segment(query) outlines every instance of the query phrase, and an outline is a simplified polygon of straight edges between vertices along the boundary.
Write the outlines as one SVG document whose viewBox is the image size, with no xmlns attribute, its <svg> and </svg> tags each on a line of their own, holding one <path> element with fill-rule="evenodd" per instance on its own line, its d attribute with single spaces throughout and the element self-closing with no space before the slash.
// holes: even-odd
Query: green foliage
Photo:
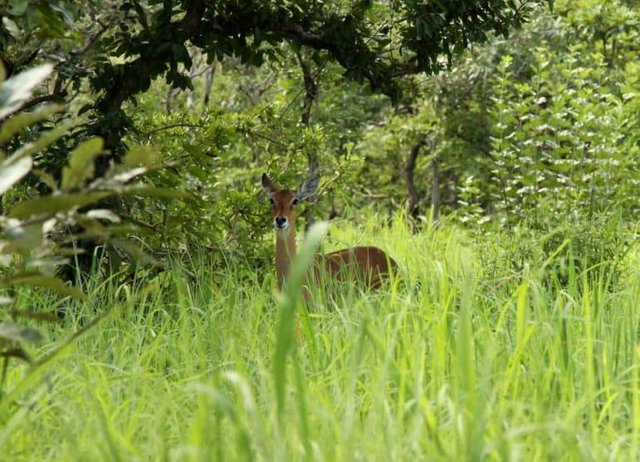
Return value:
<svg viewBox="0 0 640 462">
<path fill-rule="evenodd" d="M 538 50 L 534 77 L 526 83 L 514 83 L 506 60 L 497 82 L 501 93 L 494 110 L 497 131 L 493 135 L 493 153 L 502 172 L 495 171 L 495 176 L 502 175 L 506 200 L 496 203 L 501 211 L 521 216 L 523 209 L 530 210 L 537 205 L 548 219 L 577 212 L 591 214 L 606 212 L 614 204 L 621 210 L 635 213 L 637 205 L 628 193 L 640 179 L 635 160 L 639 148 L 628 132 L 634 122 L 625 106 L 634 97 L 623 97 L 611 83 L 612 72 L 603 62 L 598 63 L 598 55 L 585 55 L 583 50 L 576 50 L 559 58 L 547 50 Z M 590 62 L 588 67 L 580 64 L 585 59 Z M 517 100 L 512 97 L 516 93 L 521 97 Z"/>
<path fill-rule="evenodd" d="M 548 242 L 553 249 L 566 239 L 571 240 L 573 257 L 588 265 L 611 257 L 627 247 L 629 242 L 624 226 L 617 225 L 636 215 L 638 208 L 635 191 L 640 180 L 640 173 L 636 160 L 638 156 L 637 102 L 640 88 L 634 62 L 619 68 L 611 65 L 600 52 L 591 50 L 588 41 L 579 44 L 560 49 L 540 46 L 532 52 L 531 76 L 524 80 L 516 78 L 513 61 L 508 56 L 502 59 L 494 83 L 494 103 L 490 111 L 494 123 L 491 135 L 491 158 L 494 164 L 488 184 L 483 191 L 493 208 L 492 215 L 502 225 L 510 227 L 520 223 L 549 232 L 561 223 L 572 224 Z"/>
<path fill-rule="evenodd" d="M 287 369 L 289 355 L 291 355 L 293 365 L 298 364 L 295 348 L 295 339 L 296 325 L 299 321 L 298 308 L 302 303 L 302 293 L 306 280 L 306 276 L 313 262 L 314 255 L 321 241 L 327 233 L 328 225 L 322 222 L 314 224 L 293 264 L 280 305 L 277 339 L 273 361 L 274 366 L 273 374 L 276 402 L 279 424 L 284 426 L 286 411 Z M 296 371 L 299 375 L 302 371 Z"/>
<path fill-rule="evenodd" d="M 201 458 L 207 460 L 263 459 L 268 460 L 517 460 L 533 453 L 541 460 L 637 460 L 639 382 L 637 369 L 640 280 L 636 253 L 571 275 L 564 286 L 545 284 L 555 273 L 542 251 L 525 259 L 521 271 L 511 268 L 515 239 L 528 238 L 531 249 L 541 248 L 543 237 L 504 231 L 491 236 L 470 235 L 443 219 L 439 226 L 416 234 L 396 220 L 392 228 L 379 226 L 379 217 L 369 216 L 356 228 L 343 223 L 332 227 L 327 250 L 348 242 L 376 242 L 400 262 L 409 284 L 375 293 L 348 291 L 312 312 L 299 311 L 303 328 L 295 342 L 291 323 L 281 325 L 283 304 L 270 290 L 275 277 L 255 270 L 246 278 L 244 266 L 232 261 L 221 271 L 210 267 L 195 254 L 191 265 L 177 264 L 159 277 L 159 288 L 132 304 L 134 285 L 95 286 L 84 310 L 66 318 L 64 328 L 79 326 L 94 309 L 110 309 L 124 298 L 126 307 L 94 328 L 91 337 L 81 338 L 59 358 L 50 374 L 51 386 L 29 392 L 23 407 L 0 430 L 0 452 L 13 461 L 54 458 L 68 460 Z M 22 299 L 44 309 L 53 301 L 52 297 Z M 47 326 L 48 335 L 58 339 L 64 327 Z M 8 379 L 11 384 L 21 379 L 20 371 L 12 369 Z M 275 356 L 279 346 L 288 342 L 287 354 Z M 623 276 L 613 288 L 609 278 L 612 273 Z"/>
<path fill-rule="evenodd" d="M 475 1 L 423 2 L 282 2 L 91 0 L 85 2 L 13 0 L 1 6 L 0 50 L 9 78 L 0 89 L 0 228 L 0 355 L 3 359 L 0 410 L 0 453 L 9 458 L 206 459 L 515 459 L 533 455 L 545 459 L 637 459 L 639 410 L 636 337 L 639 284 L 637 238 L 640 89 L 638 9 L 631 1 L 556 1 L 553 14 L 538 6 L 547 2 Z M 402 280 L 377 294 L 360 293 L 356 286 L 341 287 L 334 299 L 316 293 L 311 313 L 297 305 L 294 292 L 272 300 L 272 228 L 258 179 L 265 170 L 281 185 L 293 188 L 316 167 L 323 178 L 317 203 L 300 212 L 307 218 L 338 215 L 323 251 L 369 243 L 382 246 L 401 264 Z M 397 212 L 405 200 L 403 171 L 414 147 L 420 148 L 414 175 L 422 215 L 439 200 L 442 218 L 408 229 Z M 61 265 L 75 259 L 85 239 L 116 250 L 99 254 L 115 273 L 85 275 L 72 287 L 55 276 Z M 123 312 L 94 329 L 95 337 L 73 350 L 66 332 L 92 327 L 114 308 Z M 159 260 L 176 265 L 151 270 L 135 263 Z M 52 323 L 54 310 L 69 307 L 64 324 Z M 46 370 L 55 387 L 34 388 Z M 57 63 L 20 74 L 42 59 Z M 158 286 L 154 292 L 139 291 L 150 279 Z M 294 313 L 300 314 L 301 329 L 295 338 Z M 51 71 L 46 88 L 38 82 Z"/>
<path fill-rule="evenodd" d="M 417 97 L 405 111 L 397 111 L 375 130 L 368 130 L 361 147 L 380 162 L 396 165 L 399 170 L 411 147 L 422 139 L 432 140 L 419 158 L 415 174 L 421 180 L 417 186 L 424 203 L 429 204 L 430 183 L 438 180 L 442 204 L 463 222 L 487 230 L 497 226 L 512 226 L 525 221 L 531 226 L 550 229 L 567 220 L 576 221 L 576 215 L 596 221 L 621 212 L 629 218 L 637 212 L 637 202 L 633 191 L 638 181 L 637 155 L 638 143 L 638 74 L 634 56 L 637 51 L 637 30 L 632 27 L 638 20 L 638 12 L 618 2 L 606 3 L 594 1 L 577 8 L 573 2 L 559 3 L 560 18 L 540 11 L 536 19 L 506 40 L 495 40 L 464 55 L 450 70 L 416 86 Z M 603 30 L 610 26 L 608 44 L 603 46 L 593 26 Z M 434 157 L 440 164 L 439 178 L 433 178 L 429 166 Z M 398 190 L 391 178 L 385 187 L 399 199 Z"/>
<path fill-rule="evenodd" d="M 402 78 L 442 70 L 467 47 L 519 27 L 536 11 L 534 1 L 521 5 L 505 1 L 464 1 L 424 5 L 414 2 L 296 2 L 210 3 L 199 1 L 156 2 L 137 0 L 75 3 L 60 0 L 40 9 L 41 2 L 20 1 L 6 11 L 11 32 L 6 35 L 7 52 L 2 56 L 12 69 L 20 69 L 38 56 L 56 56 L 56 73 L 49 99 L 70 101 L 72 108 L 86 114 L 87 122 L 56 142 L 36 166 L 62 182 L 63 190 L 77 187 L 66 179 L 73 166 L 66 167 L 67 153 L 90 133 L 103 137 L 105 150 L 94 165 L 99 176 L 107 172 L 110 161 L 121 162 L 126 140 L 129 147 L 152 140 L 163 148 L 162 161 L 173 167 L 153 176 L 156 187 L 185 187 L 193 193 L 191 204 L 180 204 L 163 199 L 155 201 L 128 200 L 119 204 L 120 211 L 154 234 L 143 238 L 158 251 L 166 252 L 196 242 L 219 255 L 239 254 L 249 259 L 263 255 L 264 214 L 255 200 L 253 182 L 265 168 L 285 183 L 293 185 L 309 172 L 306 166 L 317 162 L 325 179 L 323 192 L 331 194 L 331 215 L 339 212 L 341 207 L 376 202 L 392 213 L 402 202 L 400 187 L 406 143 L 423 138 L 425 130 L 437 137 L 443 130 L 434 120 L 438 110 L 421 111 L 422 120 L 409 127 L 401 117 L 388 124 L 396 132 L 381 144 L 374 126 L 383 124 L 390 115 L 389 100 L 373 96 L 360 84 L 367 80 L 370 90 L 391 96 L 393 100 L 410 99 L 424 78 Z M 216 86 L 209 109 L 199 114 L 190 105 L 167 117 L 158 114 L 158 77 L 164 77 L 167 93 L 180 89 L 202 90 L 196 77 L 209 64 L 213 66 Z M 312 124 L 303 126 L 297 103 L 301 98 L 300 60 L 306 60 L 321 91 L 311 103 Z M 457 151 L 460 144 L 438 143 L 433 158 Z M 42 32 L 42 41 L 25 47 L 23 39 L 36 30 Z M 40 11 L 37 22 L 31 21 L 29 10 Z M 455 176 L 442 183 L 453 191 Z M 146 111 L 123 105 L 128 99 Z M 445 197 L 450 205 L 456 202 L 452 193 Z M 67 28 L 64 34 L 56 33 L 62 23 Z M 49 128 L 43 122 L 32 131 Z"/>
<path fill-rule="evenodd" d="M 323 202 L 315 216 L 324 215 L 330 196 L 342 200 L 351 196 L 350 184 L 359 171 L 355 169 L 363 160 L 352 154 L 352 146 L 358 136 L 358 126 L 383 104 L 379 100 L 372 101 L 360 91 L 346 100 L 340 96 L 339 76 L 332 74 L 333 81 L 313 111 L 312 119 L 319 121 L 308 126 L 302 126 L 296 98 L 299 94 L 299 70 L 295 67 L 285 72 L 279 68 L 259 72 L 243 67 L 216 66 L 215 79 L 221 90 L 212 95 L 211 108 L 198 105 L 189 108 L 182 97 L 174 99 L 171 113 L 152 113 L 154 105 L 168 88 L 160 84 L 139 101 L 140 107 L 132 120 L 140 130 L 127 136 L 126 142 L 132 146 L 151 142 L 160 147 L 162 160 L 172 167 L 152 173 L 154 184 L 191 191 L 191 202 L 148 201 L 131 205 L 131 215 L 143 223 L 153 224 L 155 233 L 144 237 L 152 248 L 167 252 L 201 246 L 216 265 L 229 258 L 240 258 L 252 265 L 264 265 L 270 253 L 270 230 L 267 201 L 259 184 L 261 173 L 268 172 L 283 186 L 294 188 L 308 175 L 310 159 L 316 159 L 323 177 Z M 202 91 L 200 86 L 189 98 L 198 99 Z"/>
<path fill-rule="evenodd" d="M 360 2 L 350 5 L 340 1 L 324 2 L 295 1 L 291 2 L 220 2 L 213 5 L 201 0 L 176 0 L 161 2 L 144 0 L 71 2 L 64 0 L 43 3 L 35 0 L 14 0 L 2 10 L 4 18 L 0 40 L 7 50 L 1 57 L 13 69 L 19 70 L 31 62 L 42 51 L 45 57 L 56 57 L 58 74 L 53 97 L 68 98 L 70 88 L 80 89 L 90 81 L 93 98 L 84 108 L 95 108 L 100 114 L 102 123 L 109 119 L 119 118 L 115 132 L 120 133 L 126 120 L 117 116 L 125 101 L 147 91 L 156 77 L 162 76 L 174 88 L 193 88 L 193 79 L 189 72 L 198 53 L 206 56 L 208 63 L 238 59 L 243 65 L 258 66 L 286 60 L 290 52 L 283 45 L 289 45 L 297 52 L 309 50 L 315 63 L 334 63 L 340 66 L 344 77 L 359 83 L 367 81 L 371 89 L 398 100 L 402 95 L 401 77 L 422 72 L 433 73 L 471 44 L 486 41 L 490 34 L 506 34 L 510 28 L 519 28 L 531 12 L 530 4 L 552 2 L 539 0 L 519 6 L 510 1 L 496 0 L 490 2 L 471 0 L 424 5 L 414 2 Z M 108 147 L 119 147 L 115 136 L 107 141 Z M 40 41 L 30 41 L 36 35 Z"/>
<path fill-rule="evenodd" d="M 42 155 L 53 142 L 68 131 L 69 125 L 62 124 L 57 128 L 6 154 L 0 166 L 0 193 L 3 201 L 0 219 L 0 285 L 2 292 L 0 319 L 0 353 L 3 363 L 0 379 L 0 401 L 5 390 L 5 381 L 11 358 L 23 360 L 32 365 L 25 381 L 29 380 L 47 361 L 33 361 L 25 345 L 42 339 L 37 330 L 17 324 L 17 320 L 32 319 L 44 321 L 56 320 L 55 313 L 34 311 L 29 307 L 19 310 L 9 308 L 22 293 L 30 293 L 40 288 L 55 292 L 60 296 L 88 300 L 80 288 L 70 286 L 55 276 L 56 270 L 74 254 L 72 247 L 78 239 L 96 239 L 103 243 L 116 243 L 127 249 L 131 248 L 126 241 L 127 234 L 134 229 L 124 226 L 107 226 L 106 222 L 119 222 L 120 218 L 112 212 L 100 209 L 97 203 L 106 198 L 125 194 L 175 196 L 176 192 L 159 190 L 131 182 L 147 171 L 152 155 L 147 151 L 134 151 L 122 166 L 114 166 L 102 177 L 94 177 L 94 160 L 103 153 L 103 141 L 97 138 L 90 138 L 69 153 L 68 165 L 64 167 L 60 182 L 40 171 L 40 176 L 50 190 L 48 195 L 31 195 L 28 199 L 17 193 L 12 199 L 14 204 L 9 204 L 5 197 L 32 169 L 35 155 Z M 2 122 L 0 137 L 5 147 L 12 146 L 12 139 L 35 123 L 63 109 L 57 106 L 46 107 L 30 112 L 17 112 L 34 90 L 53 70 L 49 64 L 15 76 L 0 86 L 0 95 L 9 95 L 1 100 L 0 113 L 4 117 L 15 114 Z"/>
<path fill-rule="evenodd" d="M 38 67 L 34 68 L 6 81 L 2 86 L 0 93 L 0 107 L 2 107 L 2 111 L 0 111 L 0 119 L 3 119 L 21 107 L 30 96 L 35 86 L 41 83 L 41 81 L 49 75 L 54 68 L 50 65 L 43 65 Z M 12 134 L 8 133 L 9 137 Z"/>
</svg>

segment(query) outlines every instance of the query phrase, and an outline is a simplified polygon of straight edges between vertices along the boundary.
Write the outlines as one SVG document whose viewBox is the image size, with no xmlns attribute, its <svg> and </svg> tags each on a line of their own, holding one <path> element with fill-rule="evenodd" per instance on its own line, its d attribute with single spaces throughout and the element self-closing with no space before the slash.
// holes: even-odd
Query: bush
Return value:
<svg viewBox="0 0 640 462">
<path fill-rule="evenodd" d="M 32 365 L 31 371 L 35 373 L 53 354 L 42 360 L 33 360 L 24 345 L 42 340 L 39 331 L 22 323 L 26 320 L 55 321 L 55 314 L 13 309 L 16 294 L 21 290 L 33 291 L 42 289 L 55 292 L 60 296 L 86 300 L 86 296 L 79 287 L 70 286 L 56 276 L 56 270 L 76 255 L 77 241 L 82 238 L 110 244 L 138 258 L 144 255 L 137 246 L 126 239 L 133 228 L 126 224 L 113 211 L 98 207 L 101 201 L 112 197 L 145 195 L 178 196 L 177 192 L 150 187 L 137 181 L 148 169 L 154 158 L 152 149 L 142 148 L 130 151 L 120 166 L 112 166 L 103 176 L 94 178 L 94 162 L 103 152 L 103 140 L 97 137 L 86 139 L 70 152 L 59 180 L 34 167 L 36 156 L 43 156 L 52 142 L 69 133 L 74 121 L 59 119 L 53 128 L 22 144 L 10 142 L 38 122 L 49 118 L 63 110 L 61 106 L 45 106 L 30 112 L 19 110 L 40 83 L 47 78 L 52 69 L 51 65 L 43 65 L 17 75 L 2 83 L 0 90 L 0 144 L 16 148 L 7 153 L 3 149 L 0 167 L 0 189 L 3 205 L 0 215 L 0 286 L 3 290 L 0 299 L 0 356 L 3 362 L 0 395 L 4 392 L 4 380 L 10 361 L 16 358 Z M 34 175 L 47 186 L 49 193 L 39 195 L 35 189 L 20 189 L 19 182 L 29 174 Z"/>
</svg>

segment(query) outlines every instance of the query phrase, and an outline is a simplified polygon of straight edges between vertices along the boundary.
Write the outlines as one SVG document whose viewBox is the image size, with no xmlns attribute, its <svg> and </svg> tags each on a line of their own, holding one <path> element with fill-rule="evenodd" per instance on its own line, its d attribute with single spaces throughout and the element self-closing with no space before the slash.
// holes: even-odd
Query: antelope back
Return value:
<svg viewBox="0 0 640 462">
<path fill-rule="evenodd" d="M 397 273 L 397 263 L 392 259 L 382 250 L 376 247 L 368 247 L 355 247 L 337 251 L 324 255 L 317 255 L 315 275 L 316 280 L 320 279 L 322 271 L 335 280 L 342 282 L 350 282 L 354 280 L 358 280 L 362 282 L 367 286 L 374 289 L 380 287 L 384 280 L 388 279 L 391 274 Z"/>
</svg>

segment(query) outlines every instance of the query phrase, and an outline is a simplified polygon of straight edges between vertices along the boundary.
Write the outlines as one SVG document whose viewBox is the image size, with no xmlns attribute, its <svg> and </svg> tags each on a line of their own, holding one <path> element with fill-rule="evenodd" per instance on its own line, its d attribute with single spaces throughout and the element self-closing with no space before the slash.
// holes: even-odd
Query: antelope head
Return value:
<svg viewBox="0 0 640 462">
<path fill-rule="evenodd" d="M 291 230 L 295 230 L 296 212 L 296 206 L 302 201 L 310 197 L 316 190 L 318 186 L 320 177 L 317 174 L 312 176 L 301 184 L 297 191 L 293 191 L 288 189 L 279 189 L 267 174 L 262 174 L 262 185 L 269 197 L 272 207 L 273 224 L 277 233 L 288 234 Z"/>
</svg>

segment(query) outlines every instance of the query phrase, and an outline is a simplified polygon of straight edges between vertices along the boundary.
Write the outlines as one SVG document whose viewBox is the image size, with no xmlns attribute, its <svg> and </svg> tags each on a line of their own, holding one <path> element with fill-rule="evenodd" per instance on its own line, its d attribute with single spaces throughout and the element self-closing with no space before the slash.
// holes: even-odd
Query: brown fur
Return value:
<svg viewBox="0 0 640 462">
<path fill-rule="evenodd" d="M 343 282 L 347 282 L 355 278 L 367 286 L 373 289 L 379 288 L 391 273 L 397 273 L 397 263 L 382 250 L 376 247 L 368 246 L 358 246 L 356 247 L 339 250 L 325 255 L 316 255 L 316 262 L 325 266 L 320 271 L 325 270 L 332 277 L 336 280 Z"/>
<path fill-rule="evenodd" d="M 368 287 L 374 289 L 379 288 L 391 273 L 397 273 L 397 263 L 382 250 L 376 247 L 366 246 L 359 246 L 340 250 L 324 255 L 316 255 L 315 262 L 314 278 L 318 283 L 321 274 L 326 273 L 337 281 L 348 282 L 354 279 Z M 262 184 L 270 195 L 273 203 L 272 212 L 276 229 L 276 270 L 279 289 L 284 285 L 292 262 L 296 255 L 295 227 L 297 218 L 294 200 L 303 200 L 316 188 L 312 184 L 310 188 L 305 181 L 297 193 L 290 190 L 278 190 L 273 183 L 267 176 L 263 175 Z M 276 217 L 282 221 L 282 217 L 286 218 L 287 227 L 286 231 L 277 228 Z"/>
</svg>

